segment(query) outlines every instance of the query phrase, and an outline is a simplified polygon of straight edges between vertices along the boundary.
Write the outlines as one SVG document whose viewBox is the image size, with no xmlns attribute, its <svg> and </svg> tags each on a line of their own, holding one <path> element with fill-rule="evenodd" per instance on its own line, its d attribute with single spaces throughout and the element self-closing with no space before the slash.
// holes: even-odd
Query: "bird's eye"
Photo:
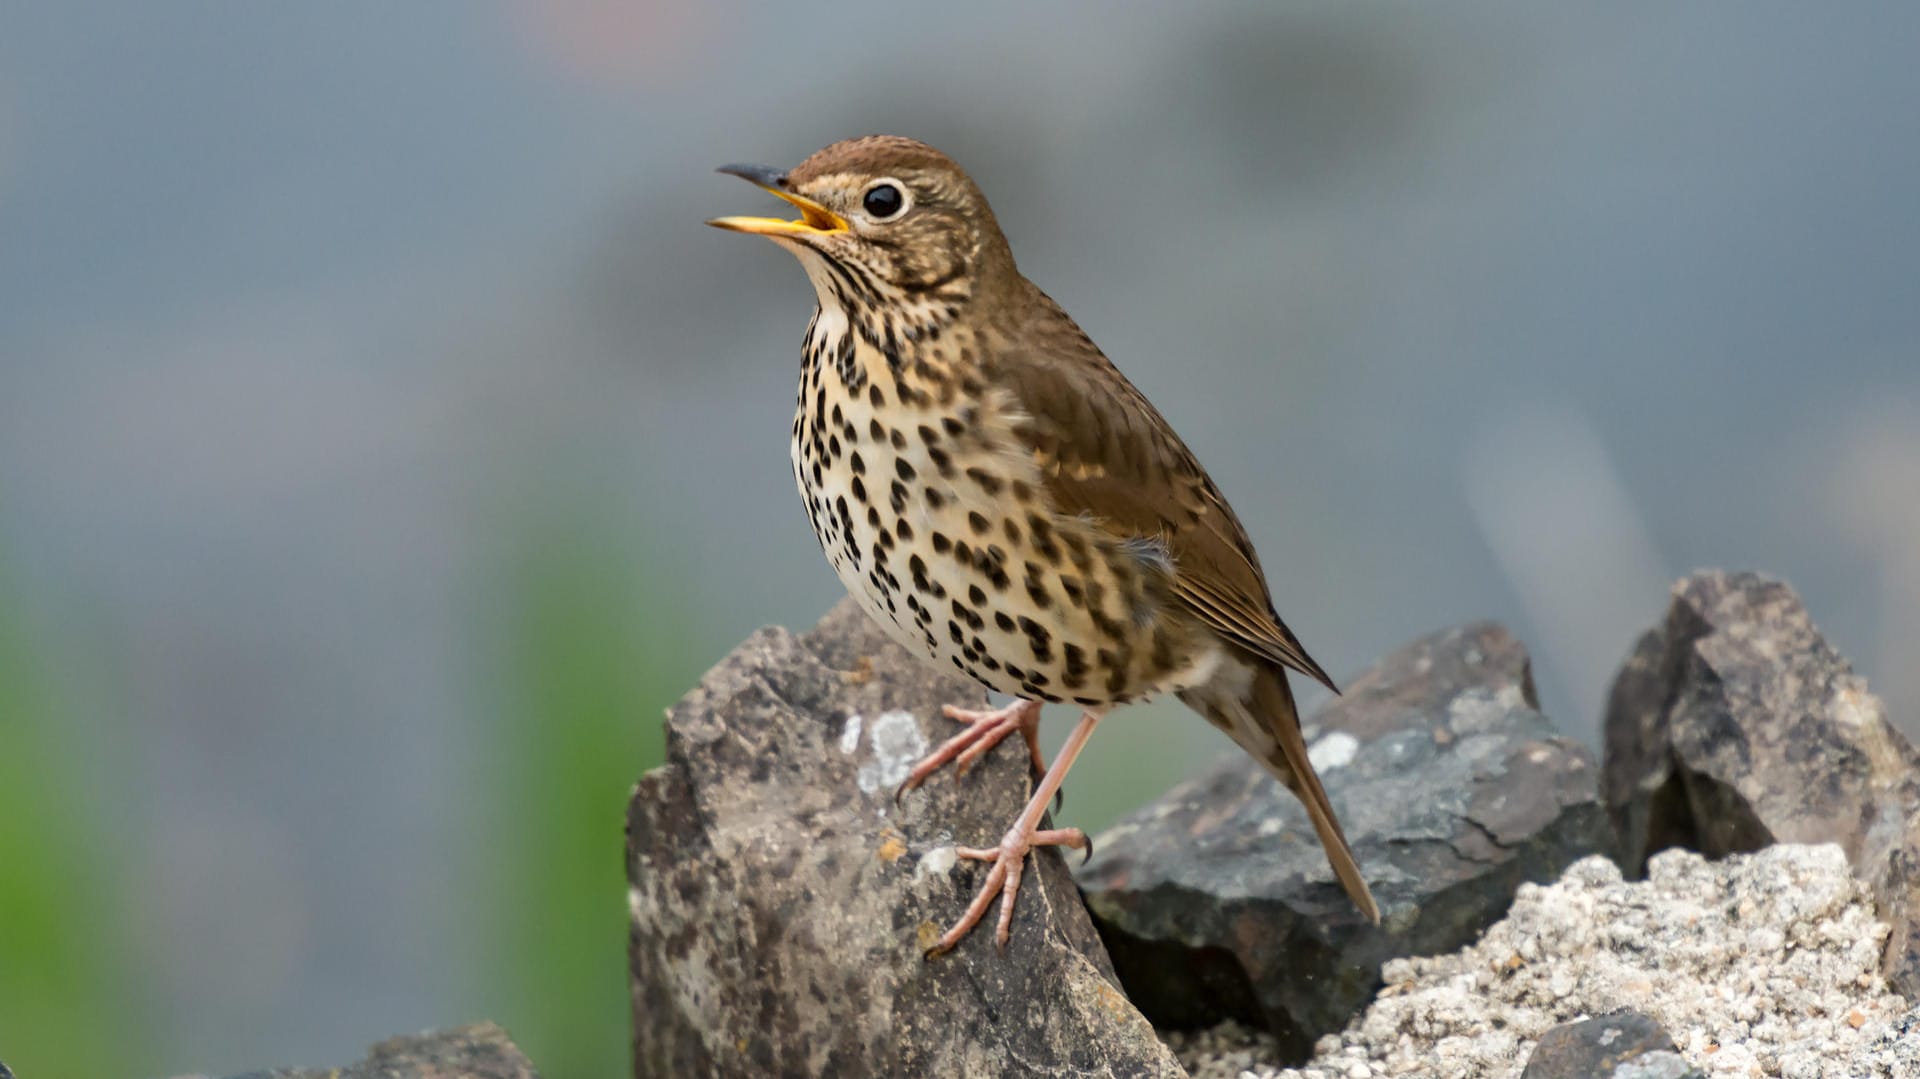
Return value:
<svg viewBox="0 0 1920 1079">
<path fill-rule="evenodd" d="M 896 181 L 884 180 L 875 184 L 866 191 L 862 199 L 862 207 L 868 217 L 878 222 L 888 221 L 899 217 L 907 208 L 907 198 L 901 186 Z"/>
</svg>

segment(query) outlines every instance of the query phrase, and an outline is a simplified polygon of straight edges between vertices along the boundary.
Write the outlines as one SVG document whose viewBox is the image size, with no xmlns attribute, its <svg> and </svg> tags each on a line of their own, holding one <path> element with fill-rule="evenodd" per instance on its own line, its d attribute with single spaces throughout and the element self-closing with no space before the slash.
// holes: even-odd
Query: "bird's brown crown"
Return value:
<svg viewBox="0 0 1920 1079">
<path fill-rule="evenodd" d="M 923 142 L 898 136 L 872 135 L 838 142 L 821 149 L 787 172 L 756 166 L 729 166 L 721 171 L 744 177 L 802 209 L 798 222 L 767 218 L 725 218 L 710 222 L 720 227 L 766 235 L 794 251 L 805 262 L 823 301 L 854 309 L 884 306 L 953 315 L 976 298 L 999 290 L 1017 277 L 1010 251 L 984 195 L 963 169 L 948 156 Z"/>
</svg>

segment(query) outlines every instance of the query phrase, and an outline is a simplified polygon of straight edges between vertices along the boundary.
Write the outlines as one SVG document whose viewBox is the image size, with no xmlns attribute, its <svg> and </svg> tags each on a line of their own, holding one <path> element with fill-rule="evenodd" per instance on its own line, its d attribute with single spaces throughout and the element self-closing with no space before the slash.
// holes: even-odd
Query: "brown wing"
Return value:
<svg viewBox="0 0 1920 1079">
<path fill-rule="evenodd" d="M 1035 290 L 1039 312 L 1019 328 L 1018 344 L 987 357 L 993 384 L 1007 388 L 1031 420 L 1016 430 L 1039 462 L 1048 492 L 1060 513 L 1087 515 L 1119 537 L 1162 540 L 1176 565 L 1175 590 L 1178 599 L 1214 631 L 1239 646 L 1337 688 L 1273 611 L 1264 575 L 1241 523 L 1188 448 L 1159 413 L 1056 305 Z"/>
</svg>

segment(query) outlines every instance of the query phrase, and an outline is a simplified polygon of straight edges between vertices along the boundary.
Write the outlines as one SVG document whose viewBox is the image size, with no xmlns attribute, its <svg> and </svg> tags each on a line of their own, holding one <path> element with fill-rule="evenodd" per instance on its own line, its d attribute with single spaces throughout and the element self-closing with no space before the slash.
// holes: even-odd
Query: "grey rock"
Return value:
<svg viewBox="0 0 1920 1079">
<path fill-rule="evenodd" d="M 537 1071 L 498 1025 L 486 1022 L 392 1038 L 374 1045 L 365 1060 L 343 1068 L 311 1069 L 285 1069 L 248 1073 L 231 1079 L 540 1079 Z"/>
<path fill-rule="evenodd" d="M 1521 1079 L 1593 1079 L 1600 1076 L 1640 1079 L 1690 1079 L 1704 1075 L 1686 1063 L 1669 1035 L 1657 1020 L 1639 1012 L 1623 1010 L 1590 1019 L 1562 1024 L 1542 1033 L 1529 1058 Z"/>
<path fill-rule="evenodd" d="M 894 646 L 848 602 L 802 637 L 774 627 L 757 632 L 668 713 L 667 763 L 641 780 L 630 806 L 628 848 L 632 928 L 630 948 L 636 1075 L 997 1075 L 1182 1076 L 1185 1072 L 1121 992 L 1065 865 L 1054 850 L 1041 851 L 1029 866 L 1006 950 L 997 948 L 989 921 L 948 955 L 928 961 L 922 951 L 968 903 L 986 867 L 952 860 L 952 844 L 991 845 L 1005 832 L 1029 794 L 1028 762 L 1019 738 L 1008 739 L 963 778 L 943 772 L 895 805 L 892 791 L 918 756 L 958 727 L 938 714 L 941 704 L 982 701 L 974 685 L 938 671 Z"/>
<path fill-rule="evenodd" d="M 1707 570 L 1677 582 L 1664 621 L 1644 635 L 1615 681 L 1606 715 L 1604 789 L 1629 873 L 1641 873 L 1649 854 L 1674 845 L 1715 857 L 1781 843 L 1837 843 L 1874 894 L 1881 915 L 1893 928 L 1883 969 L 1894 986 L 1909 996 L 1920 995 L 1920 755 L 1887 720 L 1880 702 L 1817 630 L 1797 595 L 1786 583 L 1752 573 Z"/>
<path fill-rule="evenodd" d="M 1525 649 L 1499 626 L 1481 623 L 1430 635 L 1382 660 L 1307 723 L 1307 737 L 1322 778 L 1383 911 L 1383 925 L 1365 923 L 1336 884 L 1306 816 L 1296 801 L 1251 760 L 1237 755 L 1131 816 L 1096 840 L 1096 856 L 1078 875 L 1128 995 L 1158 1024 L 1182 1030 L 1234 1019 L 1272 1031 L 1289 1059 L 1304 1059 L 1316 1037 L 1343 1026 L 1381 987 L 1380 964 L 1394 957 L 1450 951 L 1469 942 L 1505 914 L 1521 882 L 1551 880 L 1576 859 L 1612 846 L 1589 751 L 1558 734 L 1538 709 Z"/>
</svg>

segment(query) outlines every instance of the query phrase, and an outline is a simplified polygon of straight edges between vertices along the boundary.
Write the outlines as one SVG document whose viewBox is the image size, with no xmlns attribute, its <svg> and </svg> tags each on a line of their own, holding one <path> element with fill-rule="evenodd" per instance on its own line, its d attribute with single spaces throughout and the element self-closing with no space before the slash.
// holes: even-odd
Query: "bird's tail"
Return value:
<svg viewBox="0 0 1920 1079">
<path fill-rule="evenodd" d="M 1311 764 L 1295 702 L 1283 669 L 1262 663 L 1253 676 L 1250 706 L 1251 718 L 1261 726 L 1266 753 L 1254 753 L 1274 776 L 1298 797 L 1309 815 L 1331 865 L 1342 886 L 1363 915 L 1377 925 L 1380 921 L 1379 910 L 1321 783 Z M 1252 749 L 1244 739 L 1235 738 L 1246 748 Z"/>
</svg>

